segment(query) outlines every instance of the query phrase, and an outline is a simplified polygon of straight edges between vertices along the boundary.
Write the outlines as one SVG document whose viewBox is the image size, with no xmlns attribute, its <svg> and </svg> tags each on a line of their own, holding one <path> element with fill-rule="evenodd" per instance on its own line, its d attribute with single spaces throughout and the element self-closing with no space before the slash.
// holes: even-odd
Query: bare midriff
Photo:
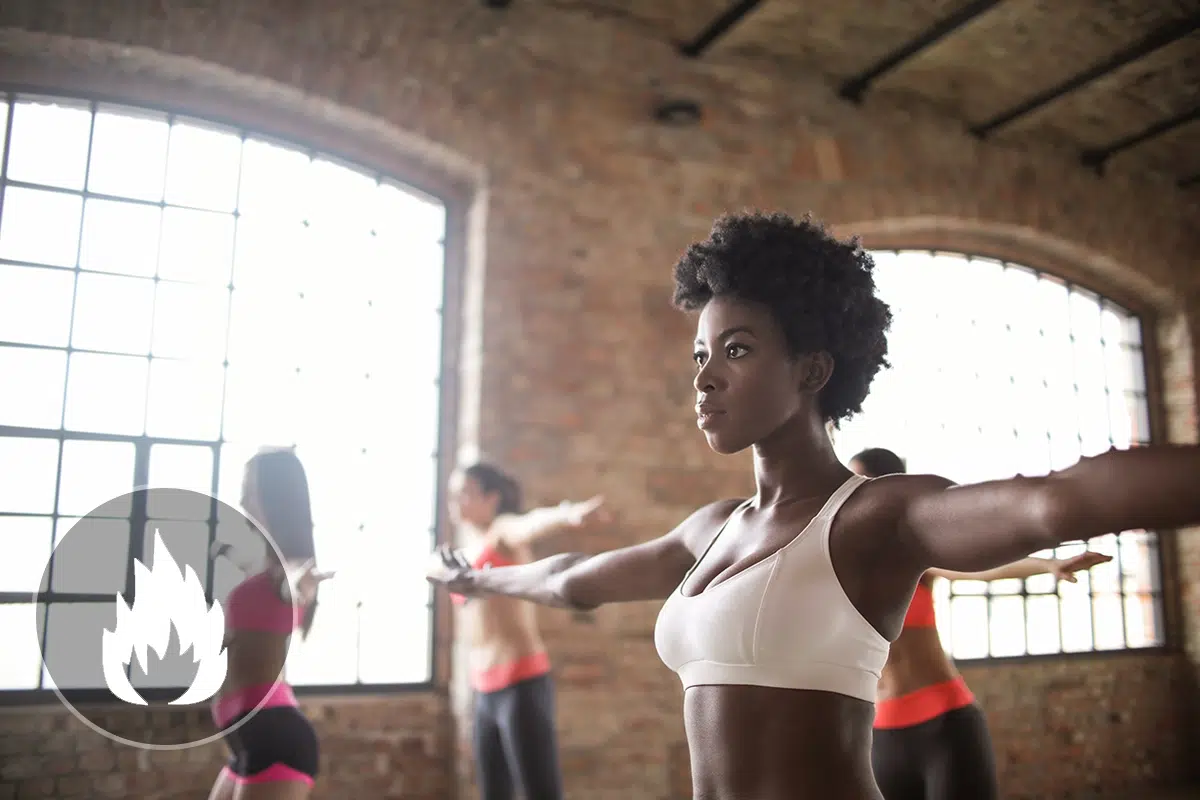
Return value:
<svg viewBox="0 0 1200 800">
<path fill-rule="evenodd" d="M 485 595 L 473 599 L 460 608 L 459 624 L 469 648 L 470 672 L 474 675 L 482 674 L 546 652 L 538 627 L 536 606 L 528 602 L 495 595 Z"/>
<path fill-rule="evenodd" d="M 249 687 L 273 684 L 278 679 L 283 670 L 288 648 L 288 636 L 280 633 L 253 631 L 237 631 L 227 635 L 225 643 L 228 661 L 226 678 L 217 696 L 223 696 Z"/>
<path fill-rule="evenodd" d="M 877 701 L 883 701 L 909 694 L 914 691 L 958 678 L 959 672 L 946 654 L 937 628 L 933 627 L 904 628 L 890 648 L 888 659 L 882 672 L 878 687 Z"/>
<path fill-rule="evenodd" d="M 694 800 L 883 800 L 874 779 L 870 760 L 873 708 L 869 702 L 827 692 L 744 686 L 693 686 L 686 691 L 684 701 L 685 723 L 690 753 Z"/>
</svg>

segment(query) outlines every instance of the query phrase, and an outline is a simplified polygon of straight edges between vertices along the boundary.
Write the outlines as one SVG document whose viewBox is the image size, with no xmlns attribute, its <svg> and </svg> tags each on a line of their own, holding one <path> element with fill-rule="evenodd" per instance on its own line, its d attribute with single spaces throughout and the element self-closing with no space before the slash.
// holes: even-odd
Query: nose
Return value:
<svg viewBox="0 0 1200 800">
<path fill-rule="evenodd" d="M 719 374 L 718 370 L 714 368 L 715 359 L 709 358 L 699 370 L 694 380 L 694 386 L 697 392 L 703 394 L 707 394 L 716 391 L 724 385 L 724 381 Z"/>
</svg>

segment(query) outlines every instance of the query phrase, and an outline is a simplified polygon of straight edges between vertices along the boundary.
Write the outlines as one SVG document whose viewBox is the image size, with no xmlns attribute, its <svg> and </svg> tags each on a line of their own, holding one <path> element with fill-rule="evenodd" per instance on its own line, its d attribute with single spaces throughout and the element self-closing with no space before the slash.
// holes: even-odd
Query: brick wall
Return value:
<svg viewBox="0 0 1200 800">
<path fill-rule="evenodd" d="M 983 145 L 918 109 L 842 105 L 821 85 L 734 60 L 680 61 L 668 47 L 631 30 L 527 2 L 499 15 L 467 0 L 423 4 L 420 17 L 368 0 L 342 2 L 9 0 L 0 7 L 0 72 L 61 86 L 104 87 L 135 100 L 153 98 L 246 121 L 279 119 L 278 130 L 341 131 L 347 153 L 374 153 L 379 167 L 398 162 L 463 188 L 469 237 L 455 255 L 466 270 L 459 408 L 461 441 L 505 461 L 526 480 L 532 498 L 550 501 L 603 490 L 621 515 L 615 531 L 565 545 L 597 550 L 661 533 L 701 502 L 748 488 L 747 461 L 712 456 L 689 423 L 688 322 L 669 309 L 669 267 L 686 242 L 705 234 L 715 212 L 748 205 L 806 211 L 877 238 L 953 235 L 995 251 L 1018 248 L 1037 266 L 1058 265 L 1163 313 L 1170 431 L 1181 438 L 1195 435 L 1195 360 L 1182 298 L 1195 296 L 1200 213 L 1165 183 L 1119 174 L 1100 180 L 1056 154 Z M 992 722 L 1007 798 L 1059 796 L 1100 783 L 1115 796 L 1184 777 L 1187 707 L 1176 698 L 1190 689 L 1200 655 L 1122 655 L 968 669 Z M 546 635 L 558 668 L 562 753 L 572 798 L 681 798 L 689 795 L 678 682 L 658 661 L 650 640 L 656 608 L 647 604 L 602 610 L 585 619 L 545 610 Z M 450 646 L 441 644 L 438 694 L 309 702 L 327 754 L 319 797 L 444 797 L 471 777 L 450 720 L 465 701 L 460 681 L 450 679 Z M 113 750 L 63 712 L 0 713 L 0 796 L 192 798 L 212 779 L 218 752 L 139 754 Z M 694 129 L 665 129 L 650 122 L 649 107 L 665 94 L 693 96 L 706 104 L 705 123 Z M 1200 635 L 1200 562 L 1194 537 L 1181 541 L 1179 576 L 1188 593 L 1181 627 Z M 39 753 L 53 766 L 53 785 L 28 770 Z"/>
</svg>

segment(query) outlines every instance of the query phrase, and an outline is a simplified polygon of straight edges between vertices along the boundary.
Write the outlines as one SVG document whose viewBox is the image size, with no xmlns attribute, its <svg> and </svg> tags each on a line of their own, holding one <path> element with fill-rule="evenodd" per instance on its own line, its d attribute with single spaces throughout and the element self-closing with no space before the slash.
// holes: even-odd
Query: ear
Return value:
<svg viewBox="0 0 1200 800">
<path fill-rule="evenodd" d="M 803 355 L 799 362 L 799 369 L 800 389 L 805 392 L 815 394 L 822 390 L 828 382 L 833 373 L 834 363 L 830 353 L 823 351 Z"/>
</svg>

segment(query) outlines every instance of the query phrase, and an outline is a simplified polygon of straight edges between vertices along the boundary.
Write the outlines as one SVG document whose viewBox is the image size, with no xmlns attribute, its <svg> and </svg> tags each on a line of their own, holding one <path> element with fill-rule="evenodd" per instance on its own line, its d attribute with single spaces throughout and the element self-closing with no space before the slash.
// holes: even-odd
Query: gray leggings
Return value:
<svg viewBox="0 0 1200 800">
<path fill-rule="evenodd" d="M 503 689 L 477 695 L 474 724 L 474 739 L 478 779 L 482 800 L 514 800 L 519 794 L 527 800 L 562 800 L 563 794 L 557 748 L 553 681 L 549 674 L 518 682 Z"/>
</svg>

